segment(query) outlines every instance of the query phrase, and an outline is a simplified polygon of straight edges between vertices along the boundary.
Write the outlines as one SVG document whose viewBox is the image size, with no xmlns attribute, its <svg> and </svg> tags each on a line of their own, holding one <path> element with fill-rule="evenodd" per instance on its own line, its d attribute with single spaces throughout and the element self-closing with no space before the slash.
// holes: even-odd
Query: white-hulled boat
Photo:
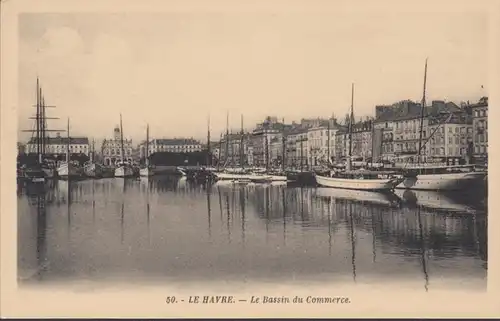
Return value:
<svg viewBox="0 0 500 321">
<path fill-rule="evenodd" d="M 349 125 L 349 145 L 346 166 L 348 170 L 339 172 L 332 171 L 330 176 L 326 176 L 315 174 L 316 183 L 320 186 L 332 188 L 375 191 L 387 191 L 392 190 L 404 179 L 400 176 L 396 176 L 394 172 L 385 172 L 361 170 L 351 170 L 352 162 L 352 126 L 354 122 L 353 110 L 354 84 L 352 84 L 352 90 L 351 105 Z"/>
<path fill-rule="evenodd" d="M 450 191 L 463 189 L 469 187 L 473 187 L 477 184 L 481 184 L 488 173 L 484 171 L 476 171 L 473 165 L 454 165 L 452 166 L 428 166 L 414 167 L 409 170 L 413 173 L 413 175 L 409 175 L 395 188 L 402 189 L 427 190 L 445 190 Z"/>
<path fill-rule="evenodd" d="M 417 151 L 417 165 L 405 166 L 407 173 L 404 180 L 396 187 L 399 189 L 429 190 L 445 191 L 460 190 L 460 189 L 473 188 L 476 182 L 481 184 L 487 173 L 486 171 L 476 171 L 473 165 L 451 165 L 451 166 L 420 163 L 421 157 L 421 150 L 439 128 L 439 126 L 433 131 L 423 145 L 422 137 L 423 125 L 420 129 L 419 147 Z M 423 123 L 426 94 L 427 64 L 427 59 L 425 64 L 424 87 L 421 106 L 421 113 L 420 117 L 421 123 Z M 449 116 L 445 123 L 452 119 L 453 114 L 449 112 Z"/>
<path fill-rule="evenodd" d="M 115 169 L 114 176 L 117 177 L 131 177 L 135 174 L 134 173 L 132 165 L 127 162 L 119 162 L 118 164 L 117 162 L 117 166 Z"/>
<path fill-rule="evenodd" d="M 86 177 L 95 178 L 101 178 L 103 175 L 103 168 L 101 164 L 99 164 L 95 163 L 94 159 L 95 153 L 95 140 L 93 139 L 91 148 L 92 148 L 91 152 L 89 153 L 90 159 L 89 161 L 84 164 L 83 169 L 84 173 Z"/>
<path fill-rule="evenodd" d="M 139 171 L 139 175 L 142 177 L 148 177 L 153 176 L 154 173 L 151 167 L 149 166 L 142 168 Z"/>
<path fill-rule="evenodd" d="M 347 171 L 335 174 L 334 176 L 329 177 L 327 176 L 315 175 L 317 184 L 320 186 L 325 187 L 343 189 L 361 190 L 374 191 L 389 191 L 394 189 L 403 179 L 402 177 L 392 174 L 384 174 L 384 172 L 368 171 L 357 170 L 355 171 Z"/>
<path fill-rule="evenodd" d="M 76 164 L 75 163 L 70 161 L 70 162 L 64 161 L 66 162 L 61 162 L 57 170 L 58 177 L 62 179 L 68 179 L 81 177 L 82 171 L 81 173 L 81 168 Z"/>
<path fill-rule="evenodd" d="M 59 178 L 64 179 L 70 179 L 80 177 L 82 173 L 82 171 L 80 167 L 77 163 L 70 160 L 70 132 L 69 117 L 67 123 L 67 133 L 66 156 L 66 161 L 60 163 L 57 169 L 57 174 Z"/>
</svg>

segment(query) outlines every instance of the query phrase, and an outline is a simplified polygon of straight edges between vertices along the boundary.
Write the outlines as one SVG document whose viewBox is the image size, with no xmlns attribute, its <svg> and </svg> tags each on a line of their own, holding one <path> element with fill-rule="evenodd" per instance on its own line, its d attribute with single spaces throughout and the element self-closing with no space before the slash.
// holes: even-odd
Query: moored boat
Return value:
<svg viewBox="0 0 500 321">
<path fill-rule="evenodd" d="M 114 172 L 114 177 L 119 177 L 121 178 L 130 177 L 134 176 L 134 172 L 132 166 L 127 162 L 118 162 Z"/>
<path fill-rule="evenodd" d="M 477 185 L 482 184 L 487 174 L 485 171 L 476 171 L 473 165 L 456 165 L 452 166 L 435 166 L 431 167 L 427 166 L 410 168 L 409 173 L 401 183 L 396 186 L 396 188 L 401 189 L 430 190 L 459 190 L 467 188 L 471 188 Z"/>
<path fill-rule="evenodd" d="M 347 171 L 335 174 L 336 175 L 330 177 L 319 175 L 315 175 L 317 184 L 320 186 L 333 188 L 346 189 L 376 191 L 387 191 L 392 190 L 405 178 L 389 173 L 366 171 Z"/>
<path fill-rule="evenodd" d="M 121 144 L 120 153 L 121 159 L 116 165 L 116 167 L 114 171 L 114 177 L 125 178 L 134 176 L 134 169 L 132 165 L 128 162 L 124 160 L 125 153 L 124 146 L 123 137 L 123 133 L 122 116 L 120 113 L 120 146 Z"/>
<path fill-rule="evenodd" d="M 153 175 L 153 170 L 149 163 L 149 124 L 147 125 L 146 136 L 146 143 L 145 154 L 146 152 L 145 159 L 145 166 L 139 169 L 139 176 L 144 177 L 148 177 Z"/>
<path fill-rule="evenodd" d="M 84 172 L 85 176 L 92 178 L 99 178 L 103 177 L 103 169 L 101 165 L 93 162 L 86 162 L 88 163 L 84 164 Z"/>
<path fill-rule="evenodd" d="M 80 167 L 74 162 L 69 161 L 71 162 L 61 162 L 58 167 L 57 170 L 58 177 L 62 179 L 73 179 L 78 178 L 82 176 L 82 172 Z"/>
<path fill-rule="evenodd" d="M 353 111 L 354 89 L 354 83 L 352 85 L 351 108 L 349 118 L 349 142 L 347 160 L 346 166 L 347 170 L 343 171 L 331 171 L 331 175 L 327 176 L 315 174 L 316 181 L 319 186 L 334 188 L 345 189 L 380 191 L 384 191 L 393 190 L 403 179 L 401 175 L 398 175 L 394 172 L 370 171 L 366 170 L 351 170 L 352 162 L 352 135 L 354 119 Z"/>
</svg>

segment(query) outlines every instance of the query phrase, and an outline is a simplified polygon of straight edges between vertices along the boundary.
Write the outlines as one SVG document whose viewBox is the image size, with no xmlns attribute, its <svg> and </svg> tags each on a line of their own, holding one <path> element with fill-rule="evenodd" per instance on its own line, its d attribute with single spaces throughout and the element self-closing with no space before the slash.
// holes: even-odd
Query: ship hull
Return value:
<svg viewBox="0 0 500 321">
<path fill-rule="evenodd" d="M 94 163 L 93 163 L 86 166 L 85 165 L 84 171 L 86 176 L 92 178 L 100 178 L 103 176 L 103 172 L 102 167 Z"/>
<path fill-rule="evenodd" d="M 78 168 L 74 166 L 68 166 L 68 164 L 67 163 L 63 163 L 58 167 L 57 171 L 58 177 L 62 179 L 77 178 L 81 176 L 81 172 L 80 172 L 79 168 Z"/>
<path fill-rule="evenodd" d="M 468 188 L 480 183 L 482 183 L 486 175 L 486 172 L 465 172 L 461 173 L 433 174 L 427 174 L 417 175 L 416 177 L 406 178 L 401 183 L 396 186 L 397 189 L 431 190 L 458 190 Z"/>
<path fill-rule="evenodd" d="M 125 166 L 120 166 L 116 168 L 114 174 L 115 177 L 132 177 L 134 174 L 133 170 L 131 167 Z"/>
<path fill-rule="evenodd" d="M 396 186 L 399 181 L 393 178 L 383 179 L 358 179 L 340 178 L 328 177 L 316 175 L 316 181 L 319 186 L 332 188 L 345 189 L 357 190 L 376 191 L 387 191 L 392 190 Z"/>
<path fill-rule="evenodd" d="M 145 168 L 141 168 L 139 171 L 139 175 L 142 177 L 148 177 L 153 175 L 153 172 L 151 168 L 147 168 L 147 167 Z"/>
</svg>

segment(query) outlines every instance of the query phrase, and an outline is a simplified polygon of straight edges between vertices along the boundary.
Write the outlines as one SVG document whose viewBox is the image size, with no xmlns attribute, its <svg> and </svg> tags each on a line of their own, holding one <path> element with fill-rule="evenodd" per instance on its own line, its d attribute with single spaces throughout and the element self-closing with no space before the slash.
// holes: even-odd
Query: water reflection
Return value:
<svg viewBox="0 0 500 321">
<path fill-rule="evenodd" d="M 51 187 L 36 191 L 18 190 L 19 216 L 19 272 L 27 278 L 49 281 L 86 278 L 95 279 L 120 276 L 129 278 L 170 278 L 178 280 L 251 279 L 315 280 L 348 277 L 358 283 L 373 279 L 401 278 L 405 280 L 420 280 L 427 291 L 442 279 L 467 278 L 480 282 L 486 278 L 487 246 L 487 217 L 481 202 L 461 204 L 452 196 L 435 193 L 403 193 L 399 195 L 325 189 L 293 188 L 277 185 L 217 185 L 193 184 L 177 178 L 150 177 L 135 180 L 107 179 L 74 182 L 60 181 Z"/>
</svg>

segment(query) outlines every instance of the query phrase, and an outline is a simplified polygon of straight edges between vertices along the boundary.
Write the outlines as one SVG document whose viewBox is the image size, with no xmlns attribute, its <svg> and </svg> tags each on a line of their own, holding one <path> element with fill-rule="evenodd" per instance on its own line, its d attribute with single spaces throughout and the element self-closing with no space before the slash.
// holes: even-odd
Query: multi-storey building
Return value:
<svg viewBox="0 0 500 321">
<path fill-rule="evenodd" d="M 312 166 L 317 166 L 323 163 L 329 163 L 328 158 L 333 159 L 335 152 L 336 133 L 339 129 L 335 119 L 331 119 L 329 120 L 323 120 L 317 125 L 308 129 L 308 133 L 307 137 L 309 150 L 309 154 L 308 163 Z"/>
<path fill-rule="evenodd" d="M 45 154 L 48 155 L 54 155 L 54 156 L 66 154 L 68 143 L 68 137 L 61 137 L 58 133 L 56 137 L 47 137 L 45 141 Z M 82 154 L 88 156 L 90 151 L 89 140 L 87 137 L 71 137 L 69 140 L 69 150 L 70 154 Z M 26 153 L 37 153 L 37 143 L 36 138 L 31 138 L 26 146 Z"/>
<path fill-rule="evenodd" d="M 473 129 L 473 155 L 476 162 L 482 163 L 487 162 L 488 154 L 488 97 L 482 97 L 478 102 L 478 103 L 470 105 L 471 113 L 472 111 L 473 123 L 472 125 Z"/>
<path fill-rule="evenodd" d="M 349 145 L 349 135 L 348 128 L 343 126 L 337 130 L 335 137 L 335 157 L 337 162 L 340 162 L 341 160 L 349 155 L 349 148 L 351 148 L 351 156 L 353 160 L 368 160 L 372 155 L 372 121 L 361 121 L 353 125 L 351 137 L 353 142 Z"/>
<path fill-rule="evenodd" d="M 102 144 L 102 153 L 103 163 L 108 166 L 114 166 L 118 162 L 122 160 L 126 161 L 131 162 L 133 161 L 132 152 L 133 148 L 131 139 L 123 139 L 123 154 L 122 151 L 121 138 L 120 127 L 116 126 L 113 132 L 113 139 L 105 139 Z"/>
<path fill-rule="evenodd" d="M 468 158 L 472 153 L 472 117 L 464 110 L 459 110 L 449 114 L 440 114 L 428 116 L 428 128 L 430 135 L 430 153 L 427 155 L 435 161 L 451 164 L 458 164 L 463 160 L 469 160 Z"/>
<path fill-rule="evenodd" d="M 249 152 L 248 151 L 250 144 L 250 139 L 251 135 L 248 133 L 239 133 L 235 134 L 231 133 L 230 134 L 224 135 L 220 142 L 220 147 L 219 156 L 220 165 L 224 165 L 232 167 L 248 166 L 249 164 L 248 156 Z"/>
<path fill-rule="evenodd" d="M 420 153 L 424 157 L 437 155 L 436 148 L 441 152 L 441 147 L 445 148 L 444 138 L 440 138 L 440 132 L 436 131 L 434 134 L 434 140 L 430 139 L 433 131 L 438 124 L 443 125 L 445 119 L 439 115 L 446 115 L 463 112 L 463 110 L 452 102 L 447 102 L 436 100 L 422 110 L 421 104 L 407 100 L 388 105 L 376 106 L 375 129 L 381 129 L 383 134 L 381 159 L 394 161 L 396 159 L 400 160 L 405 157 L 411 158 L 415 156 L 419 153 L 419 148 L 421 148 Z M 429 119 L 439 119 L 442 123 L 433 122 L 432 129 L 429 126 Z M 440 146 L 435 146 L 432 151 L 432 144 L 436 144 Z M 438 129 L 441 131 L 445 129 Z"/>
<path fill-rule="evenodd" d="M 271 166 L 273 162 L 271 158 L 270 147 L 271 142 L 275 139 L 282 140 L 283 131 L 286 127 L 283 123 L 279 123 L 275 117 L 269 117 L 262 123 L 257 125 L 257 127 L 253 130 L 251 138 L 251 144 L 253 148 L 253 162 L 255 166 L 260 167 L 264 167 Z"/>
<path fill-rule="evenodd" d="M 307 161 L 308 157 L 308 142 L 307 137 L 308 129 L 298 125 L 293 128 L 289 129 L 286 134 L 286 146 L 287 150 L 286 155 L 286 164 L 290 167 L 296 169 L 304 168 L 308 165 Z"/>
<path fill-rule="evenodd" d="M 200 141 L 196 140 L 192 138 L 154 138 L 149 143 L 149 155 L 159 152 L 167 152 L 182 153 L 197 152 L 202 151 L 203 147 Z M 146 143 L 142 141 L 139 147 L 139 155 L 141 159 L 145 157 Z"/>
</svg>

